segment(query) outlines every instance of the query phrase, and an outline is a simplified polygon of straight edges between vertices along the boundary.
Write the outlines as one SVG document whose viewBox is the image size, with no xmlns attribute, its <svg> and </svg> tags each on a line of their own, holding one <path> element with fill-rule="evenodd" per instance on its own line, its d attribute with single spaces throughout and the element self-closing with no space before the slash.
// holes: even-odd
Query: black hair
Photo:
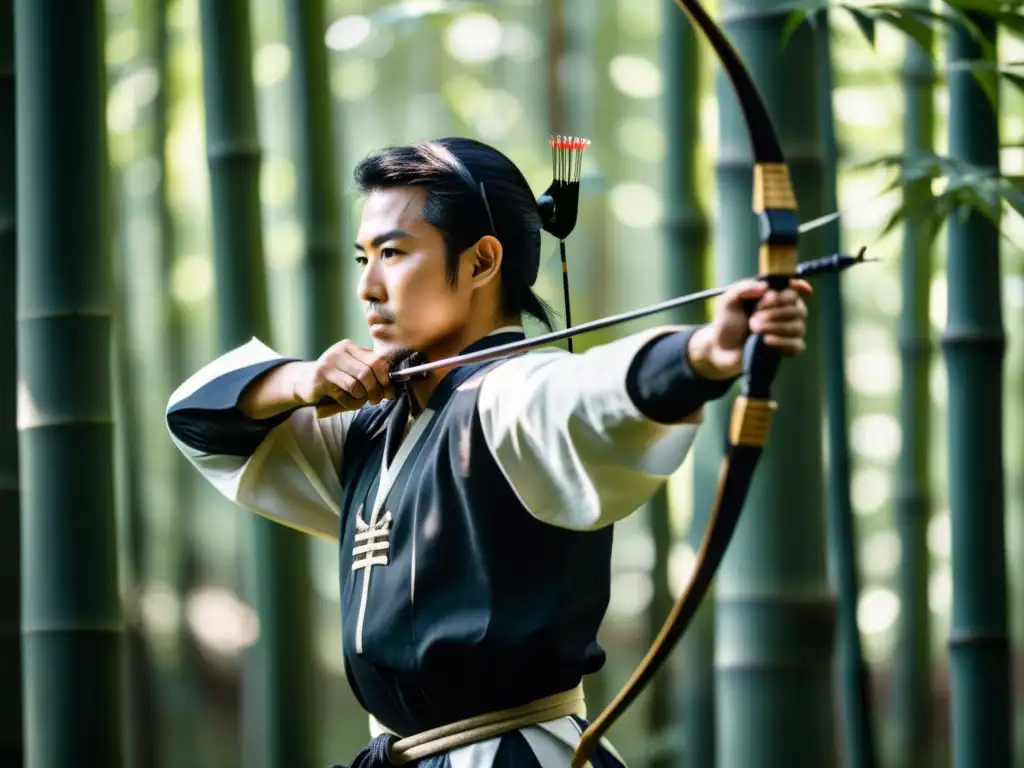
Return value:
<svg viewBox="0 0 1024 768">
<path fill-rule="evenodd" d="M 423 187 L 427 193 L 421 217 L 440 232 L 445 242 L 447 278 L 451 286 L 457 283 L 459 254 L 486 235 L 491 234 L 502 243 L 502 310 L 511 313 L 527 313 L 543 323 L 550 331 L 553 327 L 549 308 L 532 290 L 539 268 L 543 219 L 536 199 L 520 169 L 503 153 L 479 141 L 467 138 L 443 138 L 438 140 L 382 149 L 359 162 L 353 173 L 358 193 L 365 195 L 373 190 L 403 187 Z"/>
</svg>

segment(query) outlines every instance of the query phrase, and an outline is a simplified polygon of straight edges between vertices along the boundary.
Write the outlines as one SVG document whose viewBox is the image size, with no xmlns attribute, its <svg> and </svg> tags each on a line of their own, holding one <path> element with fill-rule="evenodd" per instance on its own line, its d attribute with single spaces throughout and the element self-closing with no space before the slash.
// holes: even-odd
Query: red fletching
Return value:
<svg viewBox="0 0 1024 768">
<path fill-rule="evenodd" d="M 552 151 L 552 160 L 554 180 L 559 182 L 568 183 L 579 182 L 582 168 L 582 152 L 592 143 L 588 138 L 556 135 L 551 135 L 548 140 Z"/>
</svg>

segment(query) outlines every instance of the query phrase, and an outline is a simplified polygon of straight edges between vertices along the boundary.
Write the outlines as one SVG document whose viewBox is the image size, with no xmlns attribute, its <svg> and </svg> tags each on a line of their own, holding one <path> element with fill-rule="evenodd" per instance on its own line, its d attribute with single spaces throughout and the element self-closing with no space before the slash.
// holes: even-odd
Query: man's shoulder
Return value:
<svg viewBox="0 0 1024 768">
<path fill-rule="evenodd" d="M 531 375 L 552 362 L 571 355 L 567 350 L 551 347 L 543 347 L 491 362 L 482 366 L 457 387 L 457 391 L 464 392 L 480 389 L 484 381 L 495 380 L 507 385 L 519 382 L 525 383 Z"/>
</svg>

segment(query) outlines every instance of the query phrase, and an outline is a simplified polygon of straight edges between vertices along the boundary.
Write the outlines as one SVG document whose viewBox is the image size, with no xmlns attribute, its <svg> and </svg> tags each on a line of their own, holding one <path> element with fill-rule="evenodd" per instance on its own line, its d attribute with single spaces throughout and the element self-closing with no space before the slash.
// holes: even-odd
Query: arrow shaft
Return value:
<svg viewBox="0 0 1024 768">
<path fill-rule="evenodd" d="M 520 353 L 580 334 L 597 330 L 648 316 L 719 296 L 729 289 L 725 286 L 711 288 L 644 307 L 580 324 L 569 328 L 475 352 L 400 369 L 389 374 L 393 381 L 402 382 L 434 370 L 490 360 Z M 863 248 L 857 256 L 844 256 L 839 254 L 798 264 L 797 277 L 809 277 L 818 274 L 840 272 L 854 265 L 866 261 Z"/>
</svg>

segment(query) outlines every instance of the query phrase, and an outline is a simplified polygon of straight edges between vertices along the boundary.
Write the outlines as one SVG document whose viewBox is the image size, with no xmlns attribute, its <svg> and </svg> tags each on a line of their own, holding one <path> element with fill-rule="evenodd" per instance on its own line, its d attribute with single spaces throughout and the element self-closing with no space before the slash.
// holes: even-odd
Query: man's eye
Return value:
<svg viewBox="0 0 1024 768">
<path fill-rule="evenodd" d="M 396 255 L 400 252 L 393 248 L 383 248 L 380 253 L 382 258 L 386 259 Z"/>
<path fill-rule="evenodd" d="M 365 266 L 367 262 L 367 258 L 364 256 L 356 256 L 355 259 L 356 263 L 361 266 Z"/>
</svg>

